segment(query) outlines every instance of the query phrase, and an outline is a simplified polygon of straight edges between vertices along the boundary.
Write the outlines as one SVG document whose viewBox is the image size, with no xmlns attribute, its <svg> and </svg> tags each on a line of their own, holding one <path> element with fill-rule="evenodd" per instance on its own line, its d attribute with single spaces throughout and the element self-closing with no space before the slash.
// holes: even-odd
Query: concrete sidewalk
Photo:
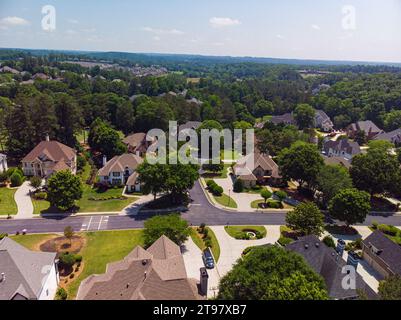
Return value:
<svg viewBox="0 0 401 320">
<path fill-rule="evenodd" d="M 29 181 L 25 181 L 17 190 L 14 196 L 15 201 L 17 205 L 18 209 L 17 215 L 14 216 L 14 219 L 25 219 L 34 218 L 34 213 L 33 215 L 34 210 L 30 195 L 30 194 L 34 189 L 30 186 L 30 182 Z"/>
</svg>

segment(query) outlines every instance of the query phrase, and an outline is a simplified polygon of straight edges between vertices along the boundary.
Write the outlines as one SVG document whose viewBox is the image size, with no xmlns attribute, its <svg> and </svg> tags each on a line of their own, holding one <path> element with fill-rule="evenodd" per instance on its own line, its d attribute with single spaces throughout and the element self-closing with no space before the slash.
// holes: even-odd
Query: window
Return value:
<svg viewBox="0 0 401 320">
<path fill-rule="evenodd" d="M 118 172 L 113 172 L 113 177 L 119 177 L 120 175 L 120 173 Z"/>
</svg>

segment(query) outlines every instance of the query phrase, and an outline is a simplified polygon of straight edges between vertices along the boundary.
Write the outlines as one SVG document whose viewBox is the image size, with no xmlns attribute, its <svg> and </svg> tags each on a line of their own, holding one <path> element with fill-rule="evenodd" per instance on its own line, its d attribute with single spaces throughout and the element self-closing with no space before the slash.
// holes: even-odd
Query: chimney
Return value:
<svg viewBox="0 0 401 320">
<path fill-rule="evenodd" d="M 209 278 L 207 271 L 205 267 L 201 267 L 203 268 L 200 268 L 200 293 L 205 296 L 207 296 L 208 286 L 208 276 Z"/>
<path fill-rule="evenodd" d="M 50 140 L 49 134 L 46 134 L 45 139 L 45 141 L 49 142 Z"/>
<path fill-rule="evenodd" d="M 103 158 L 102 163 L 103 167 L 106 165 L 107 161 L 107 159 L 106 155 L 103 155 Z"/>
<path fill-rule="evenodd" d="M 345 251 L 346 244 L 344 240 L 342 239 L 338 239 L 337 244 L 336 250 L 338 254 L 342 257 L 343 255 L 344 249 Z"/>
</svg>

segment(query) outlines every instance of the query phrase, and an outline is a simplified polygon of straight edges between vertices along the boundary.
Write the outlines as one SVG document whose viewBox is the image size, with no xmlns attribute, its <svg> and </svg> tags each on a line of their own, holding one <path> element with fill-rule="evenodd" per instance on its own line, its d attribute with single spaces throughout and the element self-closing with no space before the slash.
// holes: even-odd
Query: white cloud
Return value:
<svg viewBox="0 0 401 320">
<path fill-rule="evenodd" d="M 286 38 L 282 35 L 280 34 L 277 34 L 276 37 L 277 38 L 282 40 Z"/>
<path fill-rule="evenodd" d="M 162 39 L 158 36 L 154 36 L 153 39 L 155 41 L 159 41 Z"/>
<path fill-rule="evenodd" d="M 70 29 L 68 29 L 68 31 L 67 29 L 65 33 L 68 35 L 73 35 L 77 34 L 77 31 Z"/>
<path fill-rule="evenodd" d="M 240 21 L 236 19 L 232 19 L 227 17 L 212 17 L 209 21 L 210 25 L 215 28 L 227 27 L 239 25 L 242 23 Z"/>
<path fill-rule="evenodd" d="M 152 33 L 158 35 L 170 34 L 171 35 L 183 35 L 184 33 L 183 31 L 175 29 L 165 29 L 146 27 L 145 27 L 140 28 L 144 31 Z"/>
<path fill-rule="evenodd" d="M 315 24 L 314 24 L 310 26 L 312 27 L 312 28 L 316 30 L 321 30 L 320 26 Z"/>
<path fill-rule="evenodd" d="M 13 16 L 9 16 L 9 17 L 2 18 L 0 21 L 0 25 L 4 28 L 18 26 L 26 26 L 30 24 L 29 21 L 26 20 L 20 17 Z"/>
</svg>

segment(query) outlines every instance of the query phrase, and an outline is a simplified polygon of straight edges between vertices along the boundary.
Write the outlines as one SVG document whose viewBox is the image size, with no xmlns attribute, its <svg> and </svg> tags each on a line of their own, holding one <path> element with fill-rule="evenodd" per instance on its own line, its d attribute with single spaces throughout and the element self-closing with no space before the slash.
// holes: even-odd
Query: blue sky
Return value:
<svg viewBox="0 0 401 320">
<path fill-rule="evenodd" d="M 211 55 L 254 56 L 263 57 L 401 62 L 401 0 L 217 0 L 80 0 L 0 0 L 0 47 L 113 51 L 173 53 L 185 53 Z M 42 8 L 46 5 L 53 5 L 56 10 L 56 29 L 50 32 L 42 29 Z"/>
</svg>

